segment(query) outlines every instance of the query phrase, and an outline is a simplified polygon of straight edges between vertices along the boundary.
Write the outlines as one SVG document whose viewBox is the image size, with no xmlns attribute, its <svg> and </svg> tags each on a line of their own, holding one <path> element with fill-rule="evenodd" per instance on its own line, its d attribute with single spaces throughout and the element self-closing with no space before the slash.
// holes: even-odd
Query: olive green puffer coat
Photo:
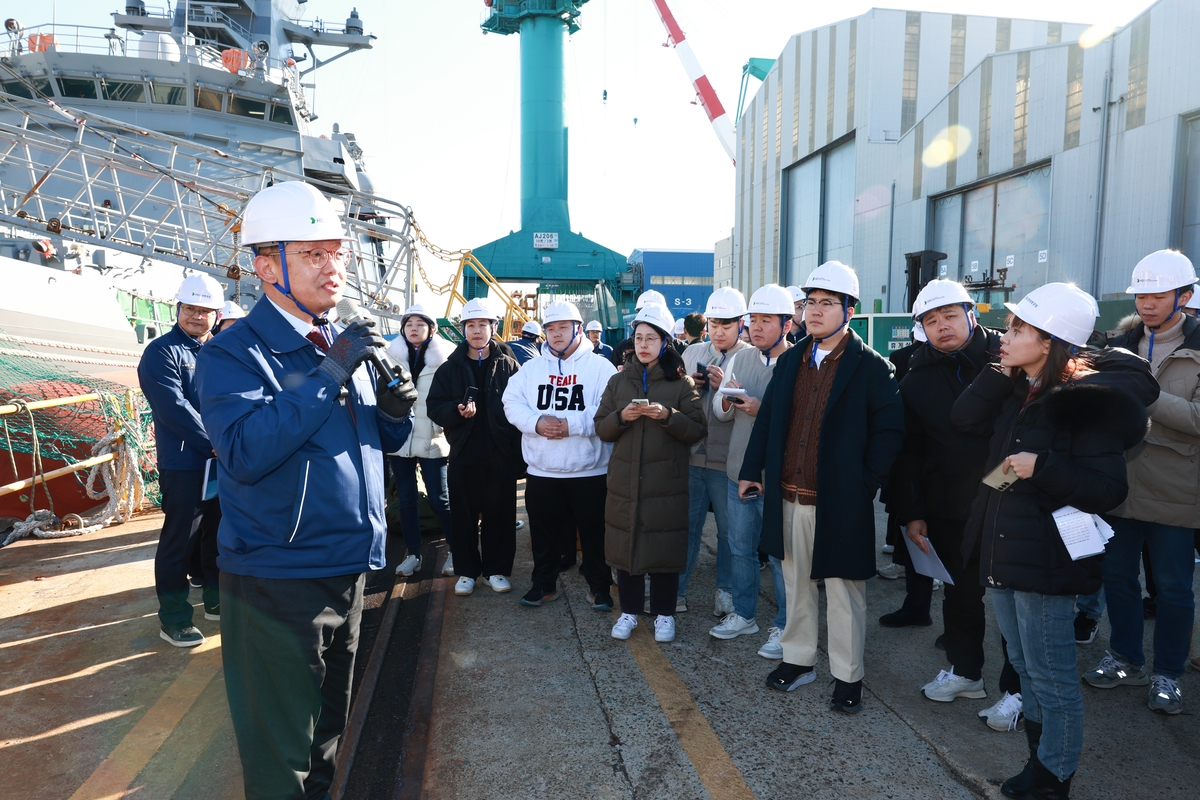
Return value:
<svg viewBox="0 0 1200 800">
<path fill-rule="evenodd" d="M 633 574 L 682 572 L 686 565 L 688 544 L 689 470 L 689 447 L 705 437 L 707 430 L 706 416 L 699 395 L 690 377 L 668 382 L 659 364 L 649 370 L 643 391 L 643 367 L 631 356 L 624 371 L 610 377 L 595 418 L 596 432 L 601 440 L 615 443 L 607 476 L 605 557 L 609 565 Z M 634 399 L 644 397 L 669 409 L 666 421 L 640 418 L 631 423 L 621 420 L 620 412 Z"/>
</svg>

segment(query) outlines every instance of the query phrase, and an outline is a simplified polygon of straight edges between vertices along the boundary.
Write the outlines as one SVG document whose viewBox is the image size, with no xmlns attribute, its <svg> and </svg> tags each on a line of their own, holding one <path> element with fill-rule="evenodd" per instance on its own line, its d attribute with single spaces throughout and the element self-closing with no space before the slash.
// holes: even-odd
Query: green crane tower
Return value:
<svg viewBox="0 0 1200 800">
<path fill-rule="evenodd" d="M 607 329 L 619 329 L 621 309 L 632 305 L 629 297 L 641 289 L 628 270 L 626 257 L 571 231 L 568 204 L 568 129 L 565 117 L 564 80 L 564 45 L 567 36 L 578 31 L 581 8 L 588 0 L 484 0 L 491 13 L 481 25 L 485 33 L 520 34 L 521 172 L 521 230 L 474 249 L 474 254 L 497 280 L 557 285 L 557 294 L 595 294 L 598 317 Z M 487 292 L 483 281 L 468 281 L 463 294 L 469 298 Z"/>
</svg>

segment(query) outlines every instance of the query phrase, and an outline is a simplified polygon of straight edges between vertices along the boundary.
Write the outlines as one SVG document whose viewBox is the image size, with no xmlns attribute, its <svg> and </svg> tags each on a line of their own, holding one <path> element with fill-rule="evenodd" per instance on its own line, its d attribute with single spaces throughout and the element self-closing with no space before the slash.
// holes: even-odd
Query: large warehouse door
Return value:
<svg viewBox="0 0 1200 800">
<path fill-rule="evenodd" d="M 801 285 L 815 267 L 827 261 L 836 260 L 851 264 L 853 260 L 853 224 L 855 197 L 856 154 L 855 141 L 851 140 L 835 148 L 818 153 L 787 170 L 787 205 L 785 213 L 783 235 L 786 243 L 784 266 L 780 279 L 791 285 Z"/>
<path fill-rule="evenodd" d="M 1188 121 L 1186 128 L 1187 142 L 1186 165 L 1184 175 L 1184 194 L 1183 223 L 1181 246 L 1184 253 L 1195 262 L 1200 261 L 1200 195 L 1200 116 Z"/>
</svg>

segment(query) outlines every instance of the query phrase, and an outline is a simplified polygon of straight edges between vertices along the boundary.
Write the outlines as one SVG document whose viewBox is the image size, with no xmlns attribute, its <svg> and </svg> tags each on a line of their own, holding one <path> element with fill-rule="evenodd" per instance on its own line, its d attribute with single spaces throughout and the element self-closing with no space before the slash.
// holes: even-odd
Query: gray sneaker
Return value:
<svg viewBox="0 0 1200 800">
<path fill-rule="evenodd" d="M 190 624 L 169 629 L 160 628 L 160 637 L 175 647 L 184 648 L 194 647 L 204 644 L 206 640 L 199 630 Z"/>
<path fill-rule="evenodd" d="M 1093 687 L 1105 689 L 1123 685 L 1146 686 L 1150 681 L 1146 666 L 1136 667 L 1121 660 L 1110 651 L 1106 651 L 1106 654 L 1097 667 L 1083 674 L 1083 680 Z"/>
<path fill-rule="evenodd" d="M 1182 698 L 1177 680 L 1158 674 L 1153 674 L 1150 679 L 1151 687 L 1149 693 L 1149 699 L 1148 706 L 1151 710 L 1171 715 L 1179 714 L 1182 710 Z"/>
</svg>

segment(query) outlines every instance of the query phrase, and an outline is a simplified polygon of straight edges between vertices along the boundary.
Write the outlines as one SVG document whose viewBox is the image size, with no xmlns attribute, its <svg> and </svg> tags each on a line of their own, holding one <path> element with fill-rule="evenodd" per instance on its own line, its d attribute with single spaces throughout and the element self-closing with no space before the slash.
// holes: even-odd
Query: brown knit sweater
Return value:
<svg viewBox="0 0 1200 800">
<path fill-rule="evenodd" d="M 781 475 L 781 487 L 784 500 L 815 506 L 817 494 L 817 466 L 822 422 L 840 360 L 849 337 L 843 336 L 835 348 L 822 359 L 819 367 L 810 368 L 811 348 L 806 348 L 795 384 L 791 418 L 788 428 Z"/>
</svg>

